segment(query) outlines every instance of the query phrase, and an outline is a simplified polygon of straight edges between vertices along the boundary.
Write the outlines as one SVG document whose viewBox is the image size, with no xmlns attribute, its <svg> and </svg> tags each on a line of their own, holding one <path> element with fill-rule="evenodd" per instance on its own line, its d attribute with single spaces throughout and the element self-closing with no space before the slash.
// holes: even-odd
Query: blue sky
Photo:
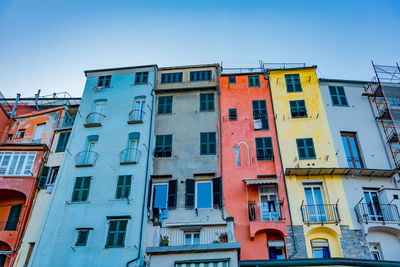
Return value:
<svg viewBox="0 0 400 267">
<path fill-rule="evenodd" d="M 33 96 L 39 87 L 43 94 L 66 91 L 75 96 L 81 96 L 85 80 L 83 70 L 90 69 L 129 66 L 155 63 L 162 66 L 223 62 L 257 63 L 260 58 L 265 62 L 301 62 L 318 65 L 319 77 L 370 80 L 373 74 L 371 59 L 378 64 L 392 65 L 400 61 L 400 0 L 313 1 L 257 0 L 240 1 L 230 0 L 185 0 L 142 1 L 122 0 L 0 0 L 0 90 L 4 95 L 14 97 L 18 91 L 25 97 Z"/>
</svg>

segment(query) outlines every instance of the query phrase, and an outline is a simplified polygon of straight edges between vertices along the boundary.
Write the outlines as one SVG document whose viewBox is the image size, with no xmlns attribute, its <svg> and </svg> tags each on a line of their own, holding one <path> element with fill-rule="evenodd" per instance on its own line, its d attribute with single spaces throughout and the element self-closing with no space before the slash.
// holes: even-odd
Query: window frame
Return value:
<svg viewBox="0 0 400 267">
<path fill-rule="evenodd" d="M 293 118 L 307 118 L 308 116 L 306 107 L 305 100 L 291 100 L 289 101 L 291 116 Z M 302 108 L 304 108 L 305 111 L 303 115 L 300 115 L 303 113 L 299 110 Z M 304 105 L 300 105 L 301 102 Z M 294 110 L 296 111 L 293 111 Z"/>
<path fill-rule="evenodd" d="M 58 137 L 57 144 L 55 151 L 55 153 L 61 152 L 65 152 L 67 146 L 71 133 L 71 131 L 67 131 L 59 133 Z M 62 143 L 61 144 L 61 139 L 64 142 Z M 60 137 L 63 136 L 63 139 Z"/>
<path fill-rule="evenodd" d="M 170 73 L 162 73 L 161 75 L 161 79 L 160 83 L 163 84 L 178 83 L 182 83 L 183 81 L 183 72 L 174 72 Z"/>
<path fill-rule="evenodd" d="M 338 106 L 349 107 L 349 105 L 345 91 L 344 86 L 328 86 L 328 89 L 331 97 L 332 105 L 333 106 Z M 334 98 L 336 98 L 338 103 L 339 104 L 335 104 L 334 102 Z M 339 90 L 341 89 L 343 90 L 343 94 L 340 94 Z M 345 103 L 343 101 L 344 99 Z M 333 91 L 334 89 L 334 93 Z"/>
<path fill-rule="evenodd" d="M 89 236 L 90 230 L 92 230 L 93 229 L 85 228 L 80 228 L 76 229 L 77 231 L 77 236 L 75 244 L 75 247 L 82 247 L 87 246 L 87 244 Z M 79 242 L 80 238 L 80 234 L 85 232 L 86 234 L 84 242 Z"/>
<path fill-rule="evenodd" d="M 347 162 L 350 168 L 364 168 L 364 161 L 362 156 L 360 147 L 356 132 L 340 132 L 343 146 L 344 149 Z M 360 167 L 357 167 L 357 159 L 355 156 L 350 140 L 351 137 L 353 137 L 356 148 L 356 152 L 358 155 L 358 160 L 360 164 Z M 345 144 L 343 140 L 343 138 L 345 138 L 348 151 L 350 152 L 350 155 L 347 155 L 346 150 Z M 350 166 L 349 162 L 352 162 L 353 166 L 353 167 Z"/>
<path fill-rule="evenodd" d="M 285 74 L 285 76 L 284 76 L 287 92 L 287 93 L 291 93 L 302 92 L 303 90 L 301 82 L 301 78 L 299 74 L 297 73 L 293 73 L 295 74 Z M 291 87 L 293 88 L 289 90 L 289 87 Z M 296 86 L 296 85 L 299 87 L 298 89 Z"/>
<path fill-rule="evenodd" d="M 172 114 L 173 96 L 159 96 L 158 99 L 157 110 L 157 114 L 160 115 L 168 114 Z M 163 102 L 161 102 L 161 99 L 163 99 Z M 169 101 L 170 99 L 170 103 Z M 170 108 L 170 112 L 169 110 Z"/>
<path fill-rule="evenodd" d="M 256 156 L 258 162 L 259 161 L 273 161 L 274 159 L 274 154 L 273 150 L 272 137 L 255 137 Z M 261 159 L 258 154 L 259 149 L 263 151 L 263 158 Z M 263 145 L 262 147 L 258 147 L 257 142 L 257 140 L 261 140 Z M 270 150 L 271 151 L 271 155 L 269 156 L 265 156 L 265 152 Z M 268 139 L 271 144 L 271 147 L 266 147 L 266 145 Z"/>
<path fill-rule="evenodd" d="M 260 84 L 260 75 L 249 75 L 248 78 L 248 84 L 249 88 L 254 87 L 258 87 L 262 86 Z"/>
<path fill-rule="evenodd" d="M 298 153 L 299 160 L 308 160 L 315 159 L 317 158 L 316 154 L 315 147 L 313 140 L 313 138 L 297 138 L 296 140 L 296 144 Z M 300 151 L 298 140 L 299 141 L 301 140 L 303 141 L 303 145 L 305 145 L 303 148 L 305 152 L 306 156 L 301 158 Z M 312 147 L 314 155 L 312 156 L 309 155 L 309 153 L 308 149 L 312 148 L 306 145 L 307 140 L 309 140 L 311 139 L 312 143 Z"/>
<path fill-rule="evenodd" d="M 156 183 L 152 184 L 152 192 L 151 207 L 152 209 L 156 208 L 160 208 L 158 207 L 154 207 L 155 201 L 155 200 L 156 194 L 155 196 L 156 191 L 156 189 L 155 191 L 156 186 L 166 186 L 166 194 L 165 205 L 165 209 L 168 209 L 168 201 L 169 183 L 167 182 L 164 182 L 160 183 Z"/>
<path fill-rule="evenodd" d="M 16 134 L 15 139 L 23 139 L 25 135 L 26 129 L 18 129 L 17 133 Z"/>
<path fill-rule="evenodd" d="M 260 129 L 254 129 L 257 131 L 269 130 L 268 112 L 267 101 L 265 100 L 252 100 L 252 104 L 253 120 L 261 120 L 262 126 L 264 121 L 265 127 L 261 126 L 263 127 Z M 265 103 L 265 109 L 261 107 L 263 103 L 264 105 Z M 262 117 L 265 116 L 265 118 Z M 254 106 L 256 105 L 257 107 Z"/>
<path fill-rule="evenodd" d="M 184 232 L 184 234 L 185 246 L 190 245 L 199 245 L 200 243 L 200 231 L 196 232 Z M 186 241 L 187 239 L 186 238 L 189 234 L 190 236 L 190 244 L 187 244 Z M 195 235 L 198 235 L 198 243 L 196 243 L 194 242 L 195 238 Z"/>
<path fill-rule="evenodd" d="M 55 182 L 57 178 L 59 172 L 60 166 L 52 166 L 50 169 L 47 181 L 46 180 L 46 185 L 54 185 Z M 56 173 L 55 175 L 53 174 Z"/>
<path fill-rule="evenodd" d="M 201 71 L 191 71 L 190 74 L 190 82 L 210 81 L 212 81 L 212 71 L 210 70 L 205 70 Z"/>
<path fill-rule="evenodd" d="M 235 108 L 231 109 L 228 110 L 228 115 L 229 121 L 237 121 L 238 119 L 237 109 Z"/>
<path fill-rule="evenodd" d="M 200 155 L 216 155 L 217 151 L 217 141 L 216 132 L 201 132 L 200 135 Z M 206 151 L 203 150 L 203 146 L 205 145 L 206 147 Z M 214 152 L 211 152 L 212 148 L 213 145 L 214 147 Z M 203 136 L 206 140 L 204 143 L 203 140 Z M 212 137 L 213 135 L 214 141 L 211 141 Z"/>
<path fill-rule="evenodd" d="M 110 219 L 112 218 L 108 219 L 108 228 L 106 240 L 105 248 L 124 248 L 125 246 L 125 242 L 128 226 L 128 219 Z M 118 245 L 118 238 L 120 233 L 123 233 L 123 236 L 122 245 Z M 112 223 L 115 222 L 117 223 L 116 228 L 115 230 L 111 231 L 111 223 Z M 110 246 L 109 241 L 108 243 L 111 234 L 114 234 L 113 242 Z M 120 230 L 121 222 L 125 223 L 125 229 L 122 231 Z"/>
<path fill-rule="evenodd" d="M 0 176 L 33 176 L 32 172 L 36 158 L 37 152 L 29 151 L 0 151 Z M 22 157 L 23 159 L 21 163 Z"/>
<path fill-rule="evenodd" d="M 228 76 L 228 84 L 236 84 L 237 83 L 236 78 L 236 76 Z"/>
<path fill-rule="evenodd" d="M 115 199 L 120 200 L 126 200 L 130 198 L 132 183 L 132 175 L 119 175 L 117 181 L 116 191 L 115 195 Z M 120 179 L 123 178 L 123 184 L 120 184 Z M 129 180 L 129 184 L 125 183 Z M 120 195 L 118 195 L 119 191 L 120 188 Z"/>
<path fill-rule="evenodd" d="M 313 258 L 317 259 L 321 259 L 332 258 L 332 256 L 330 250 L 329 241 L 326 239 L 322 240 L 310 240 L 311 245 L 311 249 L 313 257 Z M 314 252 L 316 250 L 322 250 L 322 254 L 324 248 L 327 248 L 328 254 L 329 252 L 329 257 L 315 257 Z M 316 242 L 326 242 L 327 244 L 327 246 L 315 246 L 313 245 L 313 241 Z"/>
<path fill-rule="evenodd" d="M 156 135 L 155 145 L 154 152 L 154 157 L 157 158 L 171 158 L 172 156 L 173 139 L 173 135 L 171 134 L 167 134 L 165 135 Z M 157 139 L 158 137 L 162 137 L 162 142 L 161 146 L 157 146 Z M 167 137 L 171 136 L 171 142 L 168 146 L 168 144 L 166 144 Z M 156 151 L 158 150 L 156 149 L 161 148 L 161 151 L 159 152 Z M 160 157 L 159 155 L 155 153 L 162 153 Z M 168 147 L 170 151 L 165 151 L 163 150 L 168 150 Z"/>
<path fill-rule="evenodd" d="M 91 181 L 92 177 L 90 176 L 79 176 L 81 177 L 76 177 L 72 193 L 71 199 L 71 203 L 87 202 L 88 200 L 89 195 L 90 191 Z M 81 180 L 80 187 L 78 188 L 76 188 L 78 182 L 78 178 L 82 178 Z M 89 183 L 88 187 L 86 188 L 84 188 L 86 179 L 88 179 Z M 78 196 L 76 200 L 74 200 L 74 196 L 75 192 L 78 192 Z M 87 192 L 87 194 L 85 199 L 83 199 L 83 195 L 86 190 Z"/>
<path fill-rule="evenodd" d="M 213 187 L 213 183 L 211 179 L 211 181 L 205 180 L 204 181 L 202 180 L 199 181 L 195 180 L 195 208 L 198 209 L 213 209 L 213 191 L 214 193 Z M 198 184 L 202 184 L 203 182 L 204 184 L 209 183 L 210 185 L 210 207 L 198 207 L 198 198 L 200 195 L 198 191 Z"/>
<path fill-rule="evenodd" d="M 199 97 L 200 99 L 200 112 L 215 111 L 215 94 L 213 93 L 200 93 Z M 204 104 L 204 108 L 203 106 L 202 104 Z"/>
<path fill-rule="evenodd" d="M 136 72 L 135 75 L 135 80 L 134 85 L 143 85 L 148 84 L 148 82 L 149 72 L 147 71 L 144 71 L 140 72 Z"/>
<path fill-rule="evenodd" d="M 110 88 L 112 75 L 102 75 L 104 76 L 99 76 L 98 78 L 97 87 L 108 88 Z"/>
</svg>

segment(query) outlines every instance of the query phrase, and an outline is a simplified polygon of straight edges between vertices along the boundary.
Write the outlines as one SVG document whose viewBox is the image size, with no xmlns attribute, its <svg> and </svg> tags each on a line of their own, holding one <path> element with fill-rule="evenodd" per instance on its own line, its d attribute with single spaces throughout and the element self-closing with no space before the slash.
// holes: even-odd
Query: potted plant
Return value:
<svg viewBox="0 0 400 267">
<path fill-rule="evenodd" d="M 256 205 L 256 201 L 251 199 L 248 200 L 248 205 L 251 206 L 255 206 Z"/>
<path fill-rule="evenodd" d="M 169 244 L 169 237 L 167 236 L 163 236 L 160 240 L 160 245 L 161 247 L 168 246 Z"/>
<path fill-rule="evenodd" d="M 284 199 L 280 199 L 279 202 L 280 205 L 283 205 L 284 201 Z"/>
<path fill-rule="evenodd" d="M 226 232 L 224 232 L 220 234 L 219 237 L 221 243 L 227 243 L 228 241 L 228 236 Z"/>
</svg>

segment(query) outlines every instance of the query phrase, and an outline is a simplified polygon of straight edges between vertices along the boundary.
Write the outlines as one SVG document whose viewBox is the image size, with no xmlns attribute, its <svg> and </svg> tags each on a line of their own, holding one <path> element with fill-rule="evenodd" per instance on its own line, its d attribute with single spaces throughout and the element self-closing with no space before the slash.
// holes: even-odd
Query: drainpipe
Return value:
<svg viewBox="0 0 400 267">
<path fill-rule="evenodd" d="M 282 156 L 281 158 L 281 153 L 277 128 L 276 124 L 275 115 L 274 105 L 272 99 L 272 95 L 270 79 L 269 70 L 267 79 L 270 91 L 272 107 L 274 118 L 274 122 L 275 130 L 277 141 L 279 155 L 282 171 L 283 178 L 286 194 L 288 204 L 288 208 L 290 220 L 291 222 L 290 227 L 291 227 L 293 243 L 294 247 L 294 252 L 290 255 L 288 255 L 288 259 L 291 259 L 297 252 L 296 241 L 294 233 L 293 222 L 290 207 L 289 195 L 287 189 L 286 179 L 283 167 Z"/>
<path fill-rule="evenodd" d="M 219 157 L 220 171 L 221 183 L 222 183 L 223 178 L 223 174 L 222 155 L 222 128 L 221 103 L 221 99 L 220 101 L 221 96 L 220 85 L 220 81 L 221 69 L 217 67 L 217 84 L 216 88 L 218 96 L 218 109 L 219 129 Z M 223 190 L 221 190 L 221 194 L 222 204 L 221 202 L 222 207 L 220 208 L 224 208 Z M 224 216 L 224 212 L 221 212 L 222 219 L 226 222 L 226 218 Z M 220 187 L 223 188 L 223 186 Z"/>
<path fill-rule="evenodd" d="M 148 173 L 150 157 L 152 155 L 151 150 L 152 127 L 153 119 L 153 112 L 155 104 L 154 91 L 154 90 L 156 83 L 156 77 L 157 73 L 155 69 L 154 81 L 153 88 L 151 92 L 152 98 L 152 106 L 150 115 L 151 115 L 150 121 L 149 134 L 148 149 L 148 153 L 146 165 L 145 179 L 145 183 L 143 199 L 142 203 L 142 212 L 141 219 L 140 234 L 138 250 L 138 256 L 131 260 L 126 263 L 126 267 L 129 267 L 130 264 L 140 259 L 142 243 L 143 230 L 144 218 L 144 213 L 146 205 L 147 196 L 148 178 L 149 177 Z"/>
<path fill-rule="evenodd" d="M 18 93 L 17 94 L 14 104 L 12 111 L 10 115 L 11 120 L 14 116 L 15 115 L 17 106 L 20 99 L 21 95 L 22 94 Z"/>
</svg>

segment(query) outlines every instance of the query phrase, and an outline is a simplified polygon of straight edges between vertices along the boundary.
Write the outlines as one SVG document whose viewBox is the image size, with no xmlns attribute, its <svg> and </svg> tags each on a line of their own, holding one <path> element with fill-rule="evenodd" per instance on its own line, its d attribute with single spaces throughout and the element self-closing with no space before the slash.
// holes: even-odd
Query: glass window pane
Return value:
<svg viewBox="0 0 400 267">
<path fill-rule="evenodd" d="M 164 184 L 160 185 L 154 185 L 154 205 L 152 205 L 156 208 L 165 209 L 167 208 L 167 193 L 168 185 Z"/>
<path fill-rule="evenodd" d="M 205 183 L 197 183 L 197 208 L 212 208 L 211 197 L 211 183 L 209 182 Z"/>
</svg>

